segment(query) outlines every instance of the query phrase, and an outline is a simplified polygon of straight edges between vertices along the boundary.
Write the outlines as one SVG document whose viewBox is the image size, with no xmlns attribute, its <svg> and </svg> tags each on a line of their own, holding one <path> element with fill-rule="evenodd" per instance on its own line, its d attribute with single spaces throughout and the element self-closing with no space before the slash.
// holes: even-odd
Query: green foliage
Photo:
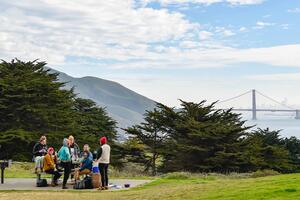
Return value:
<svg viewBox="0 0 300 200">
<path fill-rule="evenodd" d="M 245 162 L 243 166 L 241 167 L 243 171 L 254 171 L 262 169 L 271 169 L 282 172 L 286 172 L 292 170 L 294 166 L 292 164 L 289 158 L 289 151 L 285 148 L 285 144 L 284 140 L 280 136 L 280 131 L 271 131 L 268 129 L 259 129 L 249 134 L 248 138 L 245 138 L 243 142 L 245 146 L 244 147 L 243 157 Z"/>
<path fill-rule="evenodd" d="M 269 176 L 275 176 L 280 174 L 280 173 L 274 170 L 270 169 L 266 169 L 264 170 L 259 170 L 255 172 L 254 171 L 251 175 L 252 178 L 262 177 Z"/>
<path fill-rule="evenodd" d="M 133 126 L 124 130 L 133 137 L 128 141 L 127 149 L 133 153 L 132 156 L 136 161 L 143 162 L 145 166 L 145 170 L 148 171 L 151 167 L 152 174 L 156 176 L 157 166 L 157 161 L 164 150 L 165 146 L 165 142 L 167 135 L 164 129 L 164 124 L 161 119 L 162 114 L 160 110 L 154 108 L 154 111 L 147 111 L 145 115 L 145 122 L 143 122 L 139 125 Z"/>
<path fill-rule="evenodd" d="M 244 126 L 245 121 L 241 120 L 241 116 L 232 112 L 231 110 L 223 111 L 214 108 L 214 103 L 207 105 L 205 101 L 199 103 L 187 102 L 181 101 L 181 107 L 177 110 L 158 103 L 157 108 L 150 112 L 148 111 L 145 116 L 145 122 L 125 129 L 132 136 L 128 141 L 127 147 L 132 150 L 127 152 L 134 158 L 130 161 L 145 163 L 146 169 L 150 166 L 154 170 L 157 168 L 163 172 L 185 171 L 194 172 L 218 172 L 227 174 L 231 172 L 250 172 L 269 169 L 281 172 L 293 172 L 299 169 L 295 166 L 300 163 L 300 141 L 295 138 L 286 139 L 280 138 L 280 131 L 271 131 L 268 129 L 257 129 L 256 131 L 248 132 L 249 127 Z M 156 162 L 154 155 L 159 155 L 159 162 Z"/>
<path fill-rule="evenodd" d="M 15 160 L 31 160 L 32 156 L 32 149 L 34 144 L 41 135 L 46 135 L 48 146 L 53 146 L 58 149 L 62 144 L 62 140 L 70 135 L 74 135 L 77 143 L 81 146 L 84 144 L 90 144 L 95 150 L 99 145 L 99 138 L 103 136 L 107 137 L 109 142 L 112 146 L 112 157 L 116 164 L 118 163 L 120 147 L 116 142 L 116 121 L 109 117 L 105 109 L 97 106 L 92 100 L 77 98 L 72 89 L 68 90 L 64 89 L 65 83 L 58 82 L 58 73 L 52 73 L 49 69 L 45 69 L 46 63 L 34 61 L 30 62 L 24 62 L 16 59 L 9 62 L 2 61 L 0 65 L 0 139 L 1 151 L 0 158 L 12 158 Z"/>
</svg>

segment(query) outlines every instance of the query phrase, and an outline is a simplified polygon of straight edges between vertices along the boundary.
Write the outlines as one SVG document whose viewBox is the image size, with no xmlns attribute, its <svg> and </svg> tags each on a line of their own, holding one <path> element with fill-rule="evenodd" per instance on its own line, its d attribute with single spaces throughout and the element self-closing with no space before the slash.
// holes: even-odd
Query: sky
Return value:
<svg viewBox="0 0 300 200">
<path fill-rule="evenodd" d="M 48 66 L 66 73 L 74 77 L 93 76 L 115 81 L 147 97 L 171 106 L 179 106 L 179 99 L 198 102 L 206 98 L 209 102 L 226 99 L 250 90 L 255 89 L 271 97 L 288 105 L 300 108 L 300 0 L 138 0 L 107 0 L 103 1 L 95 0 L 30 0 L 22 1 L 0 0 L 0 58 L 9 61 L 16 58 L 26 61 L 38 59 L 47 62 Z M 226 107 L 230 106 L 248 108 L 251 104 L 251 98 L 250 94 L 239 99 L 220 106 Z M 258 106 L 264 106 L 273 104 L 266 99 L 258 98 Z"/>
</svg>

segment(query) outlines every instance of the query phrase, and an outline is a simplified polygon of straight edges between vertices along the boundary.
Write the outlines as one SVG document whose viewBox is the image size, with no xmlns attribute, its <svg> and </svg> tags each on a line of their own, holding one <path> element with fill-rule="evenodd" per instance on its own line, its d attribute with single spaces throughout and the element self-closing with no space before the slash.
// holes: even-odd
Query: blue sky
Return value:
<svg viewBox="0 0 300 200">
<path fill-rule="evenodd" d="M 39 59 L 48 62 L 49 66 L 77 77 L 88 76 L 94 76 L 115 81 L 143 95 L 171 106 L 178 106 L 178 98 L 193 101 L 225 99 L 254 88 L 290 105 L 300 107 L 300 96 L 299 92 L 300 80 L 300 1 L 294 0 L 138 0 L 108 0 L 104 1 L 88 0 L 84 1 L 76 0 L 61 1 L 57 0 L 37 0 L 19 1 L 1 0 L 0 9 L 0 58 L 8 60 L 16 57 L 25 60 Z M 224 106 L 249 107 L 249 96 Z M 260 104 L 271 104 L 271 102 L 261 100 Z"/>
</svg>

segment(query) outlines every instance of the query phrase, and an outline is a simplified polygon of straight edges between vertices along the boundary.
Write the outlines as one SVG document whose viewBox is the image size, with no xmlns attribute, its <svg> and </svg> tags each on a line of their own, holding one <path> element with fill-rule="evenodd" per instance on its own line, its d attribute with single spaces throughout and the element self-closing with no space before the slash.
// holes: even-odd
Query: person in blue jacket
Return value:
<svg viewBox="0 0 300 200">
<path fill-rule="evenodd" d="M 89 174 L 91 173 L 92 167 L 92 160 L 90 156 L 90 152 L 88 151 L 84 151 L 83 154 L 83 160 L 82 160 L 80 165 L 82 166 L 80 168 L 76 168 L 75 171 L 75 181 L 79 180 L 80 175 Z"/>
<path fill-rule="evenodd" d="M 64 176 L 62 188 L 64 189 L 68 189 L 68 187 L 66 187 L 66 184 L 70 174 L 71 170 L 71 156 L 68 145 L 69 143 L 69 142 L 67 138 L 64 138 L 63 142 L 63 146 L 61 148 L 58 153 L 58 157 L 60 161 L 61 166 L 64 168 Z"/>
</svg>

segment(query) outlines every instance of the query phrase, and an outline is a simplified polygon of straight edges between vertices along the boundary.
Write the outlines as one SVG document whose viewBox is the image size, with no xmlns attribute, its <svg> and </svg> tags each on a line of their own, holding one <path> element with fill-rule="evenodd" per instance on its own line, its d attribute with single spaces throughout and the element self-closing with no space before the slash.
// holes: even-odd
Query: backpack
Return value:
<svg viewBox="0 0 300 200">
<path fill-rule="evenodd" d="M 84 180 L 80 180 L 82 181 L 78 181 L 74 184 L 73 189 L 85 189 L 85 184 Z"/>
<path fill-rule="evenodd" d="M 83 180 L 79 181 L 77 181 L 73 187 L 73 189 L 93 189 L 92 178 L 90 177 L 85 177 Z"/>
<path fill-rule="evenodd" d="M 37 179 L 36 186 L 39 187 L 47 187 L 48 185 L 47 180 L 45 179 Z"/>
<path fill-rule="evenodd" d="M 85 189 L 93 189 L 93 182 L 91 177 L 90 176 L 86 176 L 83 180 L 84 181 Z"/>
</svg>

